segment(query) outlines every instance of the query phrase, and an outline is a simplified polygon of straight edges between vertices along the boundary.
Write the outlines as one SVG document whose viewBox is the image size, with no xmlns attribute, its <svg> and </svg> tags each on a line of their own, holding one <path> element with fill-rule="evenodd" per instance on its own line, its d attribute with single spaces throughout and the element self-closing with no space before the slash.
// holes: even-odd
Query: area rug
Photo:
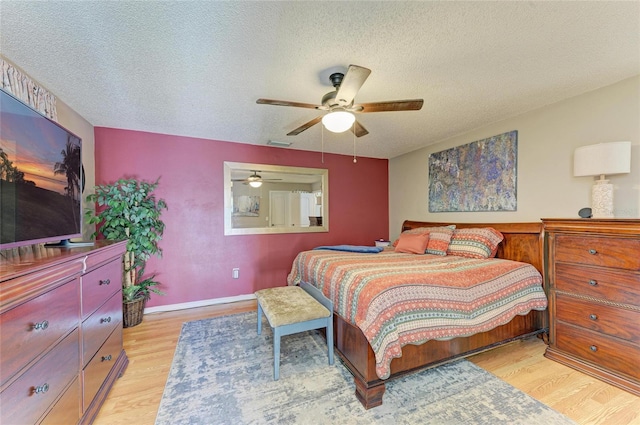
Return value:
<svg viewBox="0 0 640 425">
<path fill-rule="evenodd" d="M 325 341 L 317 330 L 283 337 L 281 343 L 280 379 L 273 381 L 272 333 L 264 317 L 262 336 L 256 333 L 256 311 L 229 316 L 184 323 L 156 419 L 156 425 L 199 424 L 367 424 L 466 424 L 546 424 L 575 424 L 567 418 L 466 360 L 461 360 L 388 382 L 382 406 L 365 410 L 355 396 L 353 378 L 336 356 L 335 365 L 329 367 Z"/>
</svg>

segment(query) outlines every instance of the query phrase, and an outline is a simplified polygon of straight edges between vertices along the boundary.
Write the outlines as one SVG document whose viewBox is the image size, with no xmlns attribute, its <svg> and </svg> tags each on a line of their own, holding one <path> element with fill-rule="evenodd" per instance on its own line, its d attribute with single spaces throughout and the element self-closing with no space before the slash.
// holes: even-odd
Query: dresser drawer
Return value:
<svg viewBox="0 0 640 425">
<path fill-rule="evenodd" d="M 52 409 L 40 423 L 39 425 L 50 425 L 75 424 L 79 421 L 80 415 L 80 381 L 77 376 L 72 384 Z"/>
<path fill-rule="evenodd" d="M 0 315 L 0 356 L 2 363 L 0 370 L 0 385 L 4 385 L 7 381 L 31 361 L 38 356 L 54 343 L 79 325 L 78 306 L 78 279 L 73 279 L 66 283 L 10 310 Z"/>
<path fill-rule="evenodd" d="M 604 299 L 614 302 L 640 306 L 640 272 L 621 271 L 605 268 L 589 267 L 567 264 L 562 264 L 556 264 L 555 277 L 554 285 L 556 290 L 566 292 Z"/>
<path fill-rule="evenodd" d="M 85 319 L 94 312 L 113 294 L 121 289 L 122 275 L 122 262 L 118 259 L 102 266 L 82 276 L 82 318 Z"/>
<path fill-rule="evenodd" d="M 555 261 L 620 268 L 628 270 L 640 270 L 640 239 L 565 235 L 558 235 L 555 244 Z"/>
<path fill-rule="evenodd" d="M 84 402 L 83 411 L 86 411 L 118 358 L 122 349 L 122 333 L 118 328 L 109 337 L 83 371 Z"/>
<path fill-rule="evenodd" d="M 640 344 L 640 311 L 627 309 L 598 303 L 572 297 L 561 294 L 556 294 L 556 318 L 562 321 L 603 333 Z"/>
<path fill-rule="evenodd" d="M 556 345 L 558 349 L 583 359 L 599 367 L 616 371 L 627 375 L 636 380 L 640 380 L 640 369 L 637 364 L 640 357 L 640 346 L 612 337 L 585 329 L 577 327 L 558 321 L 556 325 Z"/>
<path fill-rule="evenodd" d="M 82 323 L 83 366 L 87 364 L 115 328 L 121 327 L 122 319 L 122 301 L 121 292 L 117 292 L 104 304 L 94 313 Z"/>
<path fill-rule="evenodd" d="M 22 425 L 36 422 L 73 379 L 78 376 L 79 355 L 78 351 L 79 333 L 77 329 L 65 338 L 42 358 L 25 372 L 0 394 L 2 402 L 2 409 L 0 409 L 0 422 L 4 425 L 17 424 Z"/>
</svg>

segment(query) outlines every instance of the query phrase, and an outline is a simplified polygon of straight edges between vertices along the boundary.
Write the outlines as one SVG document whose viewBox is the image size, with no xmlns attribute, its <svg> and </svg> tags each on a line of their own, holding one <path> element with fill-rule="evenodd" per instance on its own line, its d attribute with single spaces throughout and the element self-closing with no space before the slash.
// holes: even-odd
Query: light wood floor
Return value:
<svg viewBox="0 0 640 425">
<path fill-rule="evenodd" d="M 581 424 L 640 425 L 640 398 L 543 357 L 545 345 L 539 338 L 531 338 L 473 356 L 470 360 L 524 392 Z M 95 421 L 94 425 L 139 425 L 154 424 L 155 418 L 183 322 L 248 311 L 257 309 L 255 301 L 245 301 L 236 303 L 178 311 L 145 315 L 142 324 L 124 330 L 124 344 L 130 363 L 124 375 L 117 381 Z"/>
</svg>

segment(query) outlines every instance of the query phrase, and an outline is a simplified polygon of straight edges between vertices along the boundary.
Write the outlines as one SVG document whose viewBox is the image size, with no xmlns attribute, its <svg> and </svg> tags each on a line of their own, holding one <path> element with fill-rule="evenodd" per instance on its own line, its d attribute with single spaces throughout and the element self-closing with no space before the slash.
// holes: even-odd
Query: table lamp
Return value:
<svg viewBox="0 0 640 425">
<path fill-rule="evenodd" d="M 596 180 L 592 188 L 592 218 L 613 218 L 613 185 L 609 181 L 605 179 L 605 175 L 630 173 L 631 153 L 631 141 L 619 141 L 617 142 L 601 143 L 577 148 L 574 153 L 574 176 L 600 176 L 600 180 Z"/>
</svg>

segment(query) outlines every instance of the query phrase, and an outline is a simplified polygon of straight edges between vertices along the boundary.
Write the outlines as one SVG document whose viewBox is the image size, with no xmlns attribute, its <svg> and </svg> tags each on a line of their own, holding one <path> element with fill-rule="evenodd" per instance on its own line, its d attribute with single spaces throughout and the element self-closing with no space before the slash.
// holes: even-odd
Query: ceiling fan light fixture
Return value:
<svg viewBox="0 0 640 425">
<path fill-rule="evenodd" d="M 259 176 L 255 170 L 252 175 L 250 175 L 247 179 L 247 181 L 251 187 L 256 188 L 260 187 L 263 183 L 262 178 L 260 175 Z"/>
<path fill-rule="evenodd" d="M 322 122 L 326 129 L 332 132 L 337 133 L 341 133 L 349 130 L 352 126 L 355 120 L 355 116 L 351 113 L 343 110 L 333 111 L 323 116 Z"/>
</svg>

